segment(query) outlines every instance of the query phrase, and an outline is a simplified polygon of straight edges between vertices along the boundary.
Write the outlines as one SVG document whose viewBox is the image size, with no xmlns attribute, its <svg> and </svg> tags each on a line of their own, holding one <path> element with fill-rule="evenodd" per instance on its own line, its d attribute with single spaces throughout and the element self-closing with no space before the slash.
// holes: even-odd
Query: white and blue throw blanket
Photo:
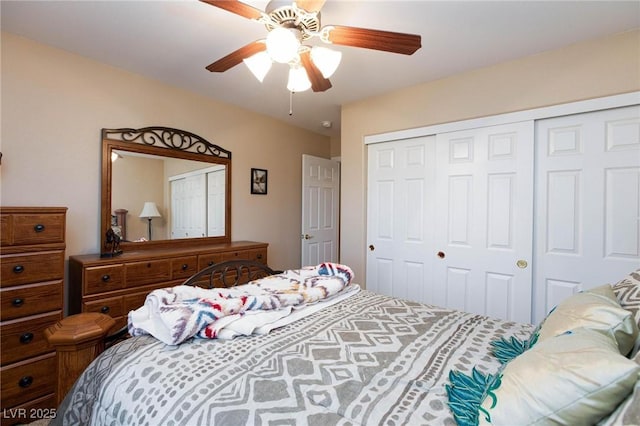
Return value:
<svg viewBox="0 0 640 426">
<path fill-rule="evenodd" d="M 254 333 L 260 334 L 264 327 L 290 315 L 294 310 L 312 303 L 334 298 L 345 292 L 353 277 L 353 272 L 348 266 L 332 263 L 323 263 L 316 266 L 293 270 L 252 281 L 246 284 L 229 288 L 206 289 L 188 286 L 180 286 L 154 290 L 147 296 L 144 306 L 128 313 L 128 332 L 133 336 L 148 334 L 169 345 L 177 345 L 193 337 L 214 339 L 234 337 L 242 334 L 246 335 Z"/>
</svg>

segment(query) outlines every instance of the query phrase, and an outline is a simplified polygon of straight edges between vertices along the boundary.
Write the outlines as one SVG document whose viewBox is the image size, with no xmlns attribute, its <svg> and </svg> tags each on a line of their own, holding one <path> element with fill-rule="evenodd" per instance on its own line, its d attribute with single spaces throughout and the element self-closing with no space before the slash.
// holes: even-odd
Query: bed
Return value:
<svg viewBox="0 0 640 426">
<path fill-rule="evenodd" d="M 639 270 L 617 284 L 582 293 L 567 306 L 559 305 L 540 325 L 520 324 L 380 295 L 345 283 L 351 293 L 308 304 L 312 312 L 271 328 L 267 333 L 243 335 L 228 339 L 188 338 L 179 344 L 167 344 L 147 333 L 132 337 L 108 348 L 85 370 L 61 404 L 51 424 L 170 425 L 376 425 L 521 424 L 526 417 L 527 423 L 604 424 L 640 424 L 640 365 L 638 327 L 640 316 L 640 275 Z M 192 282 L 204 283 L 201 275 Z"/>
</svg>

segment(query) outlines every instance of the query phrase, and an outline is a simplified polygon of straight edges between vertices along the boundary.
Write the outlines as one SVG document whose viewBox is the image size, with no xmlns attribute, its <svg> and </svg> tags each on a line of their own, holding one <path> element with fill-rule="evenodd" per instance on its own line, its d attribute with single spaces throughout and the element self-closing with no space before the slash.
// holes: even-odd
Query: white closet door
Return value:
<svg viewBox="0 0 640 426">
<path fill-rule="evenodd" d="M 535 320 L 540 321 L 558 302 L 576 292 L 610 282 L 613 277 L 622 277 L 640 266 L 640 108 L 636 106 L 541 120 L 536 123 L 536 216 L 537 220 L 535 282 Z"/>
<path fill-rule="evenodd" d="M 533 202 L 533 121 L 439 134 L 436 138 L 435 248 L 437 254 L 434 261 L 434 304 L 520 322 L 531 322 L 531 301 Z"/>
<path fill-rule="evenodd" d="M 171 181 L 172 217 L 172 238 L 182 238 L 201 237 L 206 235 L 206 202 L 205 200 L 206 178 L 204 174 L 194 175 Z"/>
<path fill-rule="evenodd" d="M 431 292 L 433 252 L 433 212 L 436 205 L 434 197 L 434 165 L 435 137 L 423 137 L 412 139 L 368 145 L 367 283 L 367 289 L 384 294 L 427 303 L 431 303 Z"/>
<path fill-rule="evenodd" d="M 226 179 L 224 167 L 223 169 L 207 173 L 207 236 L 212 237 L 225 235 L 225 215 L 226 211 L 225 207 L 226 189 L 225 185 Z"/>
</svg>

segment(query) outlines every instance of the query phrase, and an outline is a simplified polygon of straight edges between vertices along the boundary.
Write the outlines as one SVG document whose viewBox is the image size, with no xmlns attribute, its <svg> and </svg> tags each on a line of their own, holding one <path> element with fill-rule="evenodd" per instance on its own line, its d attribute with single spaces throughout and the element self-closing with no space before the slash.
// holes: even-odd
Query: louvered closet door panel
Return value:
<svg viewBox="0 0 640 426">
<path fill-rule="evenodd" d="M 429 303 L 431 302 L 431 273 L 433 258 L 433 214 L 436 204 L 433 193 L 435 137 L 418 138 L 368 145 L 368 154 L 367 279 L 367 289 L 389 295 Z"/>
<path fill-rule="evenodd" d="M 533 188 L 533 122 L 524 122 L 441 134 L 436 137 L 436 171 L 435 250 L 438 254 L 434 261 L 434 304 L 521 322 L 529 322 L 531 318 L 531 285 Z"/>
<path fill-rule="evenodd" d="M 640 266 L 640 108 L 636 106 L 542 120 L 536 123 L 536 210 L 537 226 L 536 230 L 535 317 L 537 322 L 561 300 L 579 291 L 610 282 L 613 277 L 622 277 Z"/>
</svg>

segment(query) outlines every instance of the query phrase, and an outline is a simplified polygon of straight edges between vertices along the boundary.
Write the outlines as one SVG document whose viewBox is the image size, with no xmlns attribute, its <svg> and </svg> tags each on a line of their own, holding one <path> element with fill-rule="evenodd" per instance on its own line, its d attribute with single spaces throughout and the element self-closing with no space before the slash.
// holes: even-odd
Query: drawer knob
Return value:
<svg viewBox="0 0 640 426">
<path fill-rule="evenodd" d="M 258 254 L 257 255 L 257 259 L 262 259 L 262 257 L 263 257 L 261 253 L 260 253 Z"/>
<path fill-rule="evenodd" d="M 182 270 L 185 271 L 188 269 L 188 263 L 187 265 L 186 263 L 182 265 Z"/>
<path fill-rule="evenodd" d="M 21 307 L 24 303 L 24 299 L 20 298 L 15 298 L 14 300 L 13 298 L 12 305 L 15 307 Z"/>
<path fill-rule="evenodd" d="M 103 282 L 108 282 L 110 279 L 110 275 L 108 274 L 104 274 L 106 275 L 103 275 L 101 279 L 102 279 Z"/>
<path fill-rule="evenodd" d="M 41 232 L 43 232 L 45 230 L 45 226 L 41 224 L 36 224 L 34 227 L 34 231 L 38 233 Z"/>
<path fill-rule="evenodd" d="M 33 382 L 33 377 L 31 376 L 24 376 L 18 381 L 18 385 L 22 388 L 28 388 Z"/>
<path fill-rule="evenodd" d="M 33 340 L 34 336 L 34 334 L 30 332 L 29 332 L 22 334 L 20 337 L 20 343 L 24 344 L 28 344 L 29 343 Z"/>
<path fill-rule="evenodd" d="M 18 274 L 23 272 L 24 270 L 24 266 L 20 265 L 15 265 L 13 269 L 13 272 Z"/>
<path fill-rule="evenodd" d="M 208 264 L 208 266 L 212 266 L 214 263 L 214 261 L 209 261 Z"/>
<path fill-rule="evenodd" d="M 104 314 L 105 314 L 109 312 L 110 310 L 109 306 L 104 306 L 99 310 Z"/>
</svg>

